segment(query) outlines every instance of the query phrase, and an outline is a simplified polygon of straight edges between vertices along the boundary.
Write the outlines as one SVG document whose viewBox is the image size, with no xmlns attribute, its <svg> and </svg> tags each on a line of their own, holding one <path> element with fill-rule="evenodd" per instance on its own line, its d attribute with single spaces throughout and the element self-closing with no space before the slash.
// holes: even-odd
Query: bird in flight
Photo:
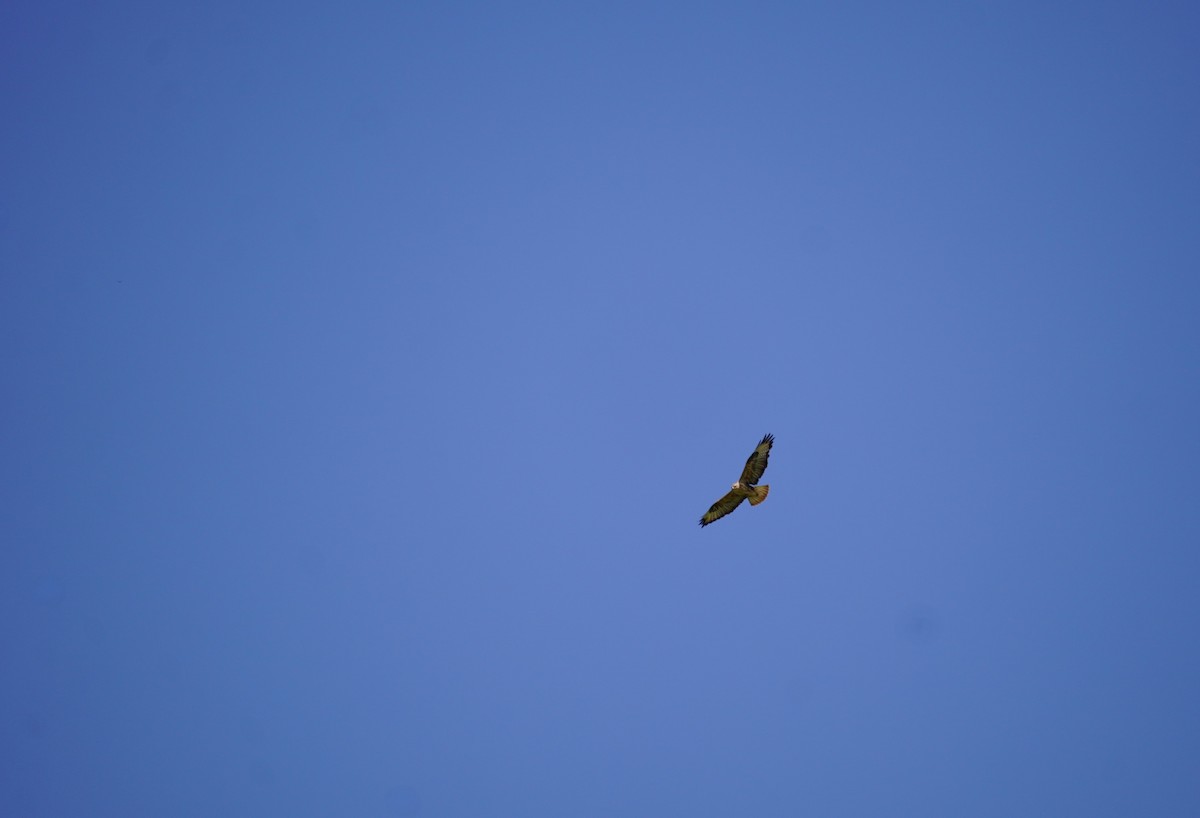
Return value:
<svg viewBox="0 0 1200 818">
<path fill-rule="evenodd" d="M 742 501 L 748 499 L 751 505 L 757 505 L 765 500 L 770 489 L 769 485 L 757 486 L 758 482 L 767 467 L 769 454 L 773 444 L 774 436 L 766 433 L 748 459 L 739 480 L 732 485 L 731 491 L 711 506 L 699 521 L 700 526 L 705 526 L 730 513 L 740 505 Z"/>
</svg>

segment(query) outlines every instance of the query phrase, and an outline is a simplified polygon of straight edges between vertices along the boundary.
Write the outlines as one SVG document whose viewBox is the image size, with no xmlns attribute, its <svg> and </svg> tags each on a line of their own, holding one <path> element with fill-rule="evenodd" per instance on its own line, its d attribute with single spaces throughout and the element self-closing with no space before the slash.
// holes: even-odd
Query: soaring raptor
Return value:
<svg viewBox="0 0 1200 818">
<path fill-rule="evenodd" d="M 766 433 L 748 459 L 739 480 L 732 485 L 731 491 L 711 506 L 699 521 L 700 526 L 705 526 L 728 514 L 738 507 L 747 498 L 752 505 L 756 505 L 765 500 L 770 489 L 769 485 L 756 486 L 767 466 L 769 454 L 774 440 L 773 435 Z"/>
</svg>

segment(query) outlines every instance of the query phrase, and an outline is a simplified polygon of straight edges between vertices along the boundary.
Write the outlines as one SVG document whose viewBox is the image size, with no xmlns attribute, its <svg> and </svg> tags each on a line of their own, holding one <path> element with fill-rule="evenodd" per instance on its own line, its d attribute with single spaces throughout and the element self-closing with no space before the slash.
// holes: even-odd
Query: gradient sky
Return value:
<svg viewBox="0 0 1200 818">
<path fill-rule="evenodd" d="M 1200 18 L 1195 3 L 87 3 L 17 0 L 0 5 L 0 433 L 0 814 L 16 816 L 897 816 L 1093 818 L 1200 814 Z M 775 433 L 768 501 L 700 530 L 697 523 L 765 432 Z"/>
</svg>

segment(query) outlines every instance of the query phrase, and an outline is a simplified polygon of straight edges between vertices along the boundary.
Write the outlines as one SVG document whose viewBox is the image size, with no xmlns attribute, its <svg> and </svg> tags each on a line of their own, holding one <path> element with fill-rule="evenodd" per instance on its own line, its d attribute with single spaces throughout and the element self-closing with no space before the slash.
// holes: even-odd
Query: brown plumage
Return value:
<svg viewBox="0 0 1200 818">
<path fill-rule="evenodd" d="M 732 485 L 731 491 L 711 506 L 709 510 L 700 518 L 699 524 L 703 527 L 732 512 L 744 500 L 748 499 L 751 505 L 757 505 L 766 499 L 770 489 L 769 485 L 757 486 L 767 466 L 770 451 L 774 440 L 773 435 L 767 433 L 762 439 L 748 459 L 739 480 Z"/>
</svg>

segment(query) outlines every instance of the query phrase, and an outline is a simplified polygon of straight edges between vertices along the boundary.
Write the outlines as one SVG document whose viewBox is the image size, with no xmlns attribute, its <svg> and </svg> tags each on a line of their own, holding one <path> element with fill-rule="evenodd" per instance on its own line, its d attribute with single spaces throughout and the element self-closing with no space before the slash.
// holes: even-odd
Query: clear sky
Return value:
<svg viewBox="0 0 1200 818">
<path fill-rule="evenodd" d="M 0 814 L 15 816 L 947 816 L 1178 816 L 1200 813 L 1200 9 L 1193 3 L 90 3 L 14 0 L 0 7 Z M 698 527 L 765 432 L 776 435 L 766 503 Z"/>
</svg>

